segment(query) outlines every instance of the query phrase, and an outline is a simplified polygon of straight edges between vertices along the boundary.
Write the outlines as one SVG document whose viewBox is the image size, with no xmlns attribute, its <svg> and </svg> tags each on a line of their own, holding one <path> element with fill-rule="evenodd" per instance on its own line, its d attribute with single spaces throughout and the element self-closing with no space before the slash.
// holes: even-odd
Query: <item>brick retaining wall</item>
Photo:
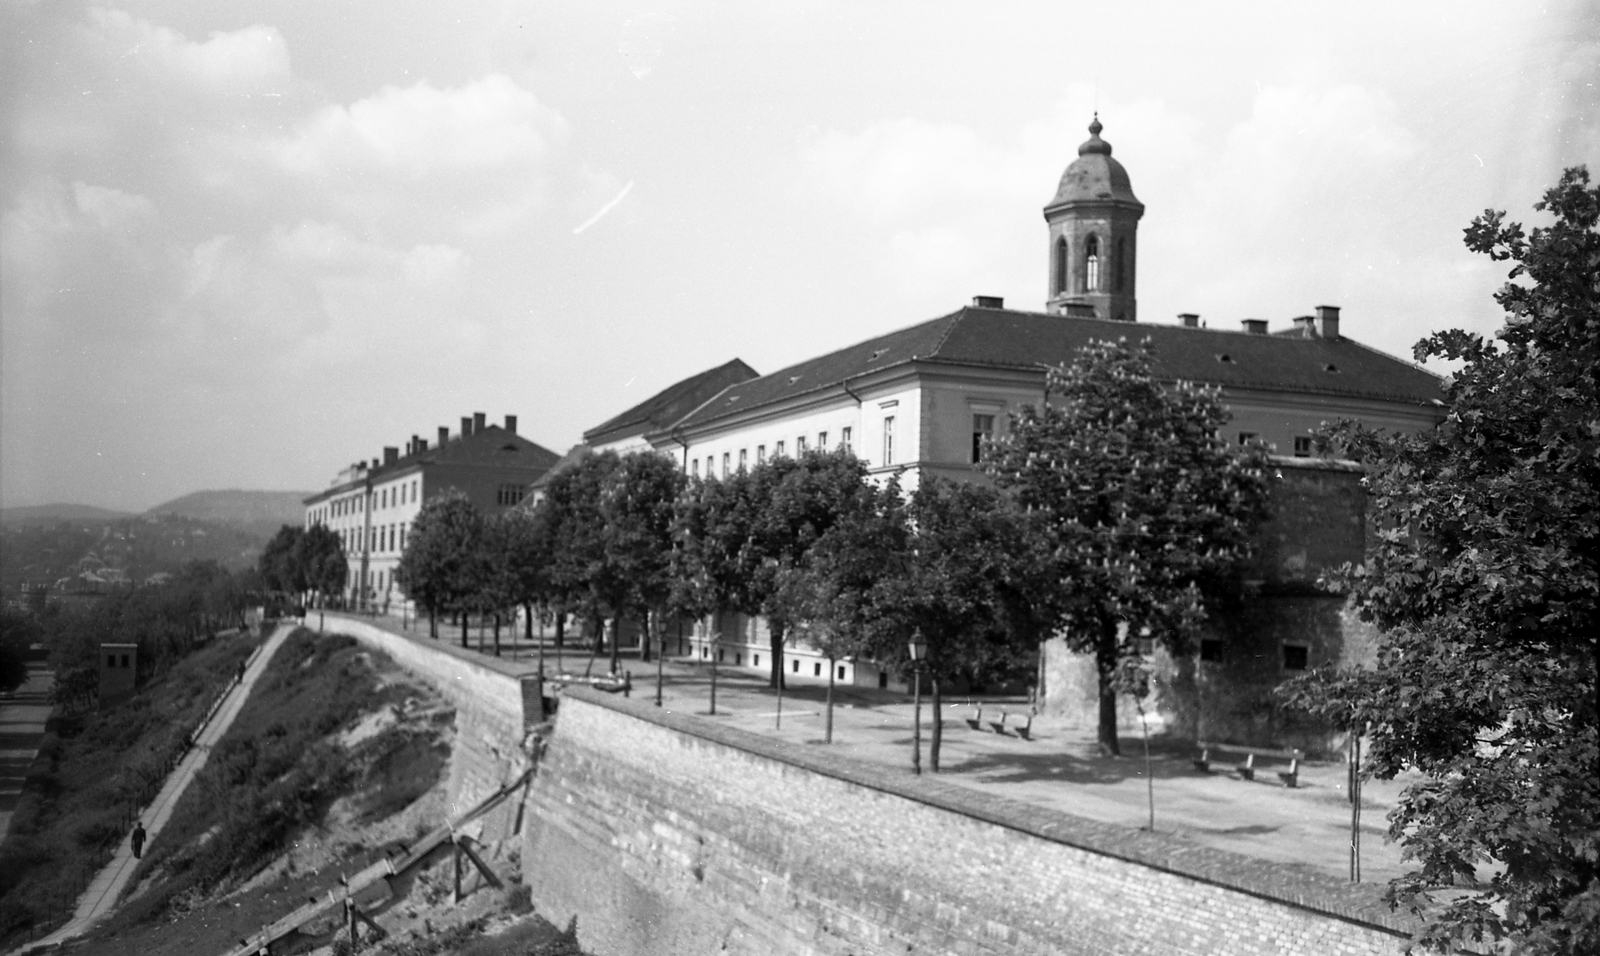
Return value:
<svg viewBox="0 0 1600 956">
<path fill-rule="evenodd" d="M 575 916 L 584 950 L 600 956 L 675 954 L 1035 954 L 1389 954 L 1403 951 L 1406 931 L 1379 902 L 1376 886 L 1352 886 L 1316 873 L 1108 825 L 836 756 L 821 748 L 792 745 L 585 689 L 565 693 L 553 738 L 530 790 L 523 864 L 537 910 L 559 926 Z"/>
</svg>

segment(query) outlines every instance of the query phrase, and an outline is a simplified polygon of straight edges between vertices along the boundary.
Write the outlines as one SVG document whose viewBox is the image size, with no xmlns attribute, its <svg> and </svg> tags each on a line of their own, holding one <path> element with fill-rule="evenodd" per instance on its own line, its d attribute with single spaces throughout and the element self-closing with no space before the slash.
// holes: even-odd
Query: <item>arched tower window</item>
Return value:
<svg viewBox="0 0 1600 956">
<path fill-rule="evenodd" d="M 1099 291 L 1100 287 L 1100 250 L 1097 236 L 1091 234 L 1086 241 L 1085 252 L 1085 292 Z"/>
<path fill-rule="evenodd" d="M 1060 294 L 1067 292 L 1069 287 L 1068 254 L 1068 245 L 1065 236 L 1059 237 L 1055 245 L 1052 265 L 1053 271 L 1053 293 Z"/>
<path fill-rule="evenodd" d="M 1125 291 L 1126 268 L 1125 264 L 1126 252 L 1126 239 L 1119 238 L 1116 243 L 1113 265 L 1114 287 L 1116 292 L 1120 293 Z"/>
</svg>

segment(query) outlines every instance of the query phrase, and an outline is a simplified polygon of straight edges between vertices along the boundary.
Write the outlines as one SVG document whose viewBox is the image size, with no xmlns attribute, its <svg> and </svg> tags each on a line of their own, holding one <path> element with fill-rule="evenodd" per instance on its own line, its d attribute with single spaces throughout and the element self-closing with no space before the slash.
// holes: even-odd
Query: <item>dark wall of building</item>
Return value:
<svg viewBox="0 0 1600 956">
<path fill-rule="evenodd" d="M 1275 459 L 1271 491 L 1271 515 L 1258 532 L 1255 557 L 1245 576 L 1245 591 L 1238 606 L 1212 609 L 1199 655 L 1176 660 L 1164 652 L 1156 653 L 1157 691 L 1155 706 L 1168 735 L 1212 741 L 1290 747 L 1324 753 L 1343 741 L 1338 729 L 1308 723 L 1284 711 L 1273 692 L 1276 685 L 1312 667 L 1366 663 L 1373 660 L 1376 632 L 1351 612 L 1345 595 L 1324 590 L 1317 581 L 1323 573 L 1362 558 L 1369 533 L 1362 473 L 1352 464 L 1314 459 Z M 1048 643 L 1045 652 L 1045 711 L 1091 727 L 1097 716 L 1097 680 L 1092 659 L 1071 653 L 1060 640 Z M 1119 717 L 1131 730 L 1137 712 L 1131 700 L 1120 702 Z"/>
</svg>

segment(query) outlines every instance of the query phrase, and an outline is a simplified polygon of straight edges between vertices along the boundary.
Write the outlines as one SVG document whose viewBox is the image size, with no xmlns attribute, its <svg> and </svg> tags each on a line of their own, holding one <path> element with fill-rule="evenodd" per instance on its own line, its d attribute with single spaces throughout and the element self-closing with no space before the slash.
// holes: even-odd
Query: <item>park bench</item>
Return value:
<svg viewBox="0 0 1600 956">
<path fill-rule="evenodd" d="M 1034 717 L 1034 710 L 1030 708 L 1026 721 L 1021 725 L 1007 725 L 1008 712 L 1002 708 L 999 720 L 988 722 L 994 733 L 1003 736 L 1009 736 L 1013 733 L 1024 740 L 1031 740 L 1031 724 Z M 974 716 L 965 719 L 971 729 L 983 731 L 982 705 L 977 705 Z"/>
<path fill-rule="evenodd" d="M 1299 761 L 1304 757 L 1303 752 L 1297 749 L 1284 750 L 1213 743 L 1198 740 L 1197 744 L 1202 750 L 1201 755 L 1193 761 L 1195 767 L 1202 772 L 1210 774 L 1214 762 L 1211 756 L 1213 750 L 1244 754 L 1244 759 L 1233 767 L 1243 780 L 1255 780 L 1255 762 L 1257 757 L 1288 762 L 1288 769 L 1276 773 L 1286 787 L 1295 789 L 1298 785 Z"/>
</svg>

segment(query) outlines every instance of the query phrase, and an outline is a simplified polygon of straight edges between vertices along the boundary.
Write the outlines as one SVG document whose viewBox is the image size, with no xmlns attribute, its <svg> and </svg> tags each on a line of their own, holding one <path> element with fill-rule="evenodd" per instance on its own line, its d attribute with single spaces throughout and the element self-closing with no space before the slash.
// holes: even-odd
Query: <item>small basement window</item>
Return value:
<svg viewBox="0 0 1600 956">
<path fill-rule="evenodd" d="M 1312 438 L 1309 436 L 1295 436 L 1294 441 L 1294 457 L 1310 457 L 1312 453 Z"/>
<path fill-rule="evenodd" d="M 1305 670 L 1308 666 L 1308 647 L 1301 645 L 1283 645 L 1284 670 Z"/>
</svg>

